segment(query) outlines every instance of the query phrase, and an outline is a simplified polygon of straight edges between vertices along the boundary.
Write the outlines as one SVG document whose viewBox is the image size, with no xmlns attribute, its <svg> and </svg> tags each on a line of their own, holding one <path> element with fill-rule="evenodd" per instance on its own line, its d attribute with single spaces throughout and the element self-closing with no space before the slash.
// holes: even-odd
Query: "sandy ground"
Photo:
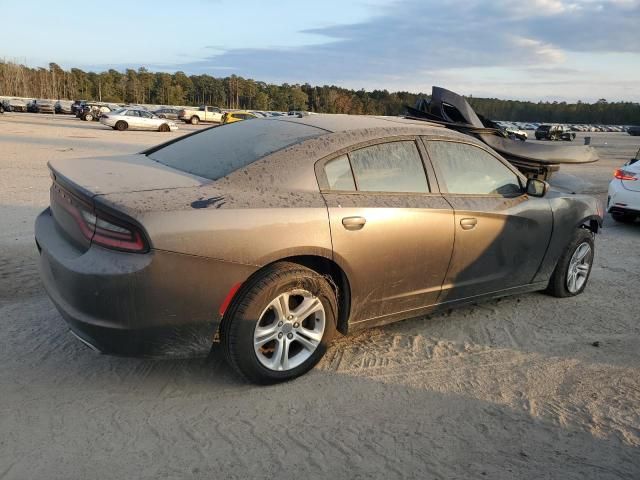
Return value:
<svg viewBox="0 0 640 480">
<path fill-rule="evenodd" d="M 138 479 L 271 478 L 467 478 L 640 479 L 640 326 L 637 287 L 640 276 L 640 225 L 617 225 L 609 217 L 598 240 L 595 267 L 586 293 L 574 299 L 556 299 L 540 294 L 521 295 L 426 318 L 420 318 L 338 339 L 319 366 L 307 376 L 285 385 L 263 388 L 246 385 L 231 374 L 217 348 L 207 360 L 153 361 L 97 355 L 72 337 L 40 285 L 35 265 L 36 253 L 32 238 L 34 217 L 48 204 L 48 180 L 47 159 L 136 151 L 195 127 L 184 126 L 176 133 L 118 132 L 72 118 L 25 114 L 0 115 L 0 479 Z M 604 198 L 612 170 L 636 151 L 639 140 L 624 134 L 590 134 L 603 159 L 598 164 L 562 169 L 577 176 L 583 188 Z"/>
</svg>

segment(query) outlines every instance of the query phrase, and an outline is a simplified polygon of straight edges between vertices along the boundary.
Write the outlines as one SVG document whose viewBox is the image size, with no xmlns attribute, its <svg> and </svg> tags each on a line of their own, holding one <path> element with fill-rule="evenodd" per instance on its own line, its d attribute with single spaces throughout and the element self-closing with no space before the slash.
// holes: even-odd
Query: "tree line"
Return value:
<svg viewBox="0 0 640 480">
<path fill-rule="evenodd" d="M 315 86 L 308 84 L 273 84 L 233 75 L 222 78 L 206 75 L 188 75 L 181 71 L 172 74 L 164 72 L 151 72 L 143 67 L 122 72 L 112 69 L 99 73 L 73 68 L 65 70 L 55 63 L 50 63 L 48 68 L 35 68 L 0 60 L 0 95 L 32 98 L 97 100 L 102 102 L 173 105 L 194 105 L 205 104 L 229 108 L 284 111 L 307 110 L 322 113 L 334 113 L 396 115 L 404 113 L 405 105 L 414 105 L 417 99 L 429 96 L 423 93 L 354 90 L 331 85 Z M 604 98 L 594 103 L 535 102 L 467 97 L 468 101 L 477 112 L 488 118 L 507 121 L 609 124 L 640 124 L 640 104 L 631 102 L 607 102 Z"/>
</svg>

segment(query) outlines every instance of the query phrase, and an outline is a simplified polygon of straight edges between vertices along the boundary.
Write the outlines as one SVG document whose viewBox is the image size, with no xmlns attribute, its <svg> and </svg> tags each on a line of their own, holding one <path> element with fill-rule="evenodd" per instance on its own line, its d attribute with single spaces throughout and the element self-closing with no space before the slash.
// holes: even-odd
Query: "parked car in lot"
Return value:
<svg viewBox="0 0 640 480">
<path fill-rule="evenodd" d="M 527 132 L 517 127 L 507 127 L 503 130 L 509 137 L 510 138 L 517 139 L 522 141 L 526 141 L 528 139 L 528 135 Z"/>
<path fill-rule="evenodd" d="M 535 136 L 537 140 L 550 140 L 554 141 L 558 140 L 571 141 L 576 138 L 576 132 L 571 132 L 569 128 L 562 125 L 553 124 L 555 125 L 546 124 L 538 127 L 535 132 Z"/>
<path fill-rule="evenodd" d="M 8 101 L 12 112 L 27 112 L 27 103 L 22 100 L 16 98 L 12 98 L 12 99 Z"/>
<path fill-rule="evenodd" d="M 640 148 L 635 156 L 621 168 L 615 170 L 614 177 L 610 183 L 608 191 L 607 207 L 607 211 L 611 214 L 613 219 L 619 222 L 631 223 L 640 217 Z"/>
<path fill-rule="evenodd" d="M 72 109 L 72 102 L 68 101 L 59 100 L 55 103 L 54 107 L 56 115 L 57 114 L 72 114 L 74 113 Z"/>
<path fill-rule="evenodd" d="M 11 106 L 8 100 L 1 100 L 0 103 L 0 113 L 4 113 L 5 111 L 9 112 L 12 111 Z"/>
<path fill-rule="evenodd" d="M 161 118 L 165 118 L 174 120 L 178 120 L 178 114 L 180 113 L 180 109 L 174 108 L 165 107 L 156 110 L 151 113 L 155 114 L 157 117 Z"/>
<path fill-rule="evenodd" d="M 261 119 L 202 130 L 136 154 L 100 158 L 51 160 L 51 205 L 36 219 L 35 232 L 41 275 L 45 288 L 74 333 L 84 342 L 105 353 L 154 356 L 207 354 L 217 333 L 229 365 L 255 383 L 278 383 L 302 375 L 320 360 L 336 330 L 343 333 L 510 294 L 541 290 L 562 298 L 584 292 L 593 262 L 594 238 L 603 216 L 595 198 L 552 190 L 542 179 L 528 179 L 502 157 L 476 138 L 424 122 L 388 117 L 316 115 L 302 118 Z"/>
<path fill-rule="evenodd" d="M 102 114 L 108 113 L 114 110 L 111 106 L 101 103 L 86 102 L 82 105 L 82 109 L 77 111 L 76 116 L 81 119 L 85 121 L 97 121 Z"/>
<path fill-rule="evenodd" d="M 151 130 L 163 132 L 167 132 L 178 129 L 177 125 L 171 120 L 160 118 L 148 111 L 139 109 L 123 108 L 109 113 L 102 114 L 99 119 L 100 123 L 120 131 L 129 130 Z"/>
<path fill-rule="evenodd" d="M 54 103 L 48 100 L 34 100 L 34 111 L 37 113 L 55 113 L 55 107 Z"/>
<path fill-rule="evenodd" d="M 78 117 L 79 117 L 79 113 L 83 110 L 85 103 L 86 105 L 86 100 L 75 100 L 71 105 L 71 112 Z"/>
<path fill-rule="evenodd" d="M 223 114 L 222 110 L 217 107 L 203 105 L 196 109 L 191 109 L 187 108 L 179 110 L 178 116 L 179 120 L 195 125 L 199 124 L 201 122 L 206 122 L 221 123 Z"/>
<path fill-rule="evenodd" d="M 254 119 L 259 117 L 255 113 L 246 111 L 234 111 L 230 112 L 223 113 L 222 120 L 222 124 L 227 124 L 236 122 L 244 120 Z"/>
<path fill-rule="evenodd" d="M 627 128 L 627 133 L 632 136 L 640 136 L 640 126 L 631 126 Z"/>
</svg>

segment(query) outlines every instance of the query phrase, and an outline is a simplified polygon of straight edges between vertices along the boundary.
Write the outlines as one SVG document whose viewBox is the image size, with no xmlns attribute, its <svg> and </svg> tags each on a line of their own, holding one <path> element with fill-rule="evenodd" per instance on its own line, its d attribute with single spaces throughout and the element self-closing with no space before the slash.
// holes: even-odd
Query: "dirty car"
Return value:
<svg viewBox="0 0 640 480">
<path fill-rule="evenodd" d="M 37 217 L 36 230 L 41 278 L 51 298 L 77 338 L 103 353 L 157 357 L 206 355 L 218 340 L 231 367 L 251 382 L 273 383 L 292 379 L 307 372 L 320 360 L 333 336 L 496 297 L 539 290 L 561 297 L 579 295 L 587 285 L 594 255 L 594 237 L 602 223 L 602 209 L 593 197 L 556 191 L 543 180 L 526 176 L 487 144 L 474 137 L 427 121 L 398 118 L 337 115 L 316 115 L 300 118 L 280 117 L 243 122 L 202 130 L 134 155 L 50 162 L 52 182 L 50 206 Z"/>
</svg>

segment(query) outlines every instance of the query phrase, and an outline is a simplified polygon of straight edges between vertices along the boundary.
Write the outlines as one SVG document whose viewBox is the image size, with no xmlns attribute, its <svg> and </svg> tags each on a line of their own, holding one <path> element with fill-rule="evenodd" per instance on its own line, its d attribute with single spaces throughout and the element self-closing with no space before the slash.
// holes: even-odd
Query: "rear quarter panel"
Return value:
<svg viewBox="0 0 640 480">
<path fill-rule="evenodd" d="M 117 194 L 102 196 L 96 200 L 121 211 L 134 218 L 143 225 L 151 240 L 152 248 L 217 259 L 243 264 L 261 266 L 278 259 L 296 255 L 313 254 L 331 258 L 331 238 L 326 206 L 319 192 L 271 192 L 267 194 L 256 192 L 222 190 L 213 186 L 203 188 Z"/>
</svg>

